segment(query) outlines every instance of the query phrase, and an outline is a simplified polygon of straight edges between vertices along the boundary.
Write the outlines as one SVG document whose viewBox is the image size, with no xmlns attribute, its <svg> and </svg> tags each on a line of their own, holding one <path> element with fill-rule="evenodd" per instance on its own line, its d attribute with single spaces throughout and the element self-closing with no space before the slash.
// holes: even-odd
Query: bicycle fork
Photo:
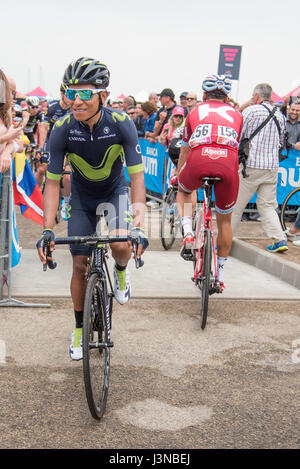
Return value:
<svg viewBox="0 0 300 469">
<path fill-rule="evenodd" d="M 103 294 L 104 318 L 106 327 L 107 335 L 107 342 L 99 343 L 100 342 L 91 343 L 89 348 L 95 348 L 104 349 L 108 347 L 111 348 L 115 345 L 113 343 L 111 340 L 111 323 L 112 297 L 109 297 L 108 293 L 107 284 L 107 278 L 105 270 L 103 267 L 104 263 L 106 267 L 105 256 L 104 250 L 100 249 L 96 249 L 95 252 L 91 273 L 97 273 L 103 288 Z"/>
</svg>

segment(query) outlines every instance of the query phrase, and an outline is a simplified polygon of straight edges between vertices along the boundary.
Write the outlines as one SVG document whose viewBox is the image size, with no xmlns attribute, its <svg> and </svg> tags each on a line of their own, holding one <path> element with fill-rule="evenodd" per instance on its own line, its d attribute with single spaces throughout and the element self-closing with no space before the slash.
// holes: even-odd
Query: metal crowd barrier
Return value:
<svg viewBox="0 0 300 469">
<path fill-rule="evenodd" d="M 12 298 L 11 294 L 12 286 L 12 269 L 11 265 L 12 253 L 12 241 L 13 219 L 13 211 L 14 209 L 13 194 L 12 165 L 6 173 L 2 174 L 0 188 L 0 307 L 38 307 L 38 308 L 51 306 L 50 304 L 28 303 Z M 7 298 L 3 297 L 5 283 L 7 286 Z"/>
</svg>

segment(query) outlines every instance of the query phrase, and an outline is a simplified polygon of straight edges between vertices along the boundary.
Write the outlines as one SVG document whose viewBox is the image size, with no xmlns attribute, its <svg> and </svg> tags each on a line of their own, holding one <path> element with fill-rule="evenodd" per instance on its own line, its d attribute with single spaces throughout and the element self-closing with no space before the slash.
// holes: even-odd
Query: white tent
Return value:
<svg viewBox="0 0 300 469">
<path fill-rule="evenodd" d="M 146 91 L 146 90 L 142 90 L 140 91 L 134 96 L 136 101 L 139 102 L 144 102 L 148 100 L 149 96 L 149 92 Z"/>
</svg>

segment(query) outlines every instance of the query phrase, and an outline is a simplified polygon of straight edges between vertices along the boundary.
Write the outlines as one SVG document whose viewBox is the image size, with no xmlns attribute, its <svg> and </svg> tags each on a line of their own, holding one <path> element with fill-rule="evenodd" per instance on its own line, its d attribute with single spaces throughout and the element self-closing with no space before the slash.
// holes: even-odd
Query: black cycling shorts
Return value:
<svg viewBox="0 0 300 469">
<path fill-rule="evenodd" d="M 111 194 L 101 197 L 96 198 L 86 194 L 83 196 L 82 191 L 80 194 L 72 189 L 68 212 L 68 236 L 83 236 L 92 235 L 96 233 L 97 222 L 99 219 L 98 215 L 103 214 L 109 231 L 118 230 L 130 230 L 132 223 L 132 214 L 130 208 L 127 185 L 123 181 L 115 187 Z M 70 250 L 73 255 L 84 255 L 89 256 L 92 250 L 90 247 L 82 245 L 70 245 Z"/>
</svg>

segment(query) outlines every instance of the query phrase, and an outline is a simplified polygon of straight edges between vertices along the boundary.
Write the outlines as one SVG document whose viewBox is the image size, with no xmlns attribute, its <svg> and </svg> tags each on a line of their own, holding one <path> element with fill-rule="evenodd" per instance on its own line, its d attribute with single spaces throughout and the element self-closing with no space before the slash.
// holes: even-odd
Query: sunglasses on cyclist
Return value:
<svg viewBox="0 0 300 469">
<path fill-rule="evenodd" d="M 101 91 L 106 91 L 103 89 L 73 89 L 67 88 L 65 92 L 67 98 L 72 101 L 75 101 L 77 95 L 82 101 L 87 101 L 92 99 L 93 95 L 98 93 Z"/>
<path fill-rule="evenodd" d="M 40 107 L 36 106 L 30 106 L 31 109 L 38 109 Z"/>
</svg>

